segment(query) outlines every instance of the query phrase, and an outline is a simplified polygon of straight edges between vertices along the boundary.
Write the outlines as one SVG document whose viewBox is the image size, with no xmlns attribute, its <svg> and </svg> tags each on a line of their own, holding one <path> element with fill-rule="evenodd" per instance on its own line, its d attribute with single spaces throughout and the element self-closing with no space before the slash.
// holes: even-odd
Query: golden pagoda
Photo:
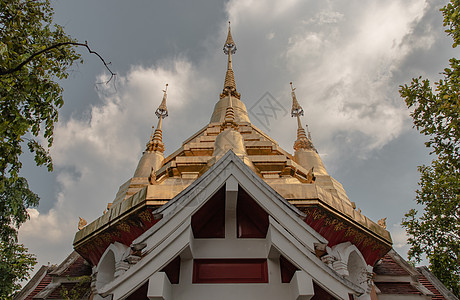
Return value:
<svg viewBox="0 0 460 300">
<path fill-rule="evenodd" d="M 86 282 L 87 293 L 82 299 L 100 300 L 105 299 L 217 299 L 313 299 L 395 299 L 409 295 L 415 299 L 430 299 L 434 294 L 421 282 L 434 282 L 428 270 L 418 270 L 406 263 L 392 248 L 391 238 L 383 219 L 377 224 L 362 214 L 349 199 L 340 183 L 329 175 L 312 141 L 310 131 L 302 126 L 304 110 L 297 99 L 294 86 L 290 83 L 292 102 L 291 116 L 298 122 L 293 155 L 280 147 L 277 142 L 251 123 L 245 104 L 237 90 L 232 58 L 236 53 L 236 46 L 229 27 L 223 50 L 227 57 L 227 68 L 223 88 L 209 122 L 184 142 L 181 147 L 165 158 L 162 132 L 163 120 L 168 116 L 167 101 L 167 84 L 160 104 L 155 112 L 158 120 L 132 178 L 123 184 L 103 215 L 89 224 L 81 220 L 73 244 L 75 251 L 58 268 L 43 268 L 24 289 L 18 299 L 24 299 L 32 293 L 41 299 L 51 298 L 70 280 L 65 278 L 66 274 L 91 276 L 91 283 Z M 86 273 L 70 272 L 80 268 Z"/>
<path fill-rule="evenodd" d="M 229 25 L 227 38 L 223 48 L 228 60 L 223 90 L 215 107 L 209 123 L 185 141 L 181 147 L 165 158 L 161 131 L 162 121 L 168 114 L 166 106 L 166 88 L 160 106 L 156 112 L 159 119 L 157 128 L 154 132 L 132 178 L 122 185 L 107 213 L 78 232 L 74 242 L 75 249 L 84 256 L 94 248 L 98 248 L 101 255 L 106 246 L 116 238 L 106 224 L 110 223 L 126 229 L 132 225 L 131 218 L 146 216 L 156 208 L 167 203 L 203 174 L 230 149 L 264 181 L 284 198 L 307 214 L 308 223 L 316 229 L 333 228 L 329 234 L 334 237 L 343 236 L 337 242 L 344 240 L 353 241 L 369 255 L 369 263 L 374 262 L 391 249 L 391 238 L 389 232 L 360 213 L 348 198 L 341 184 L 328 174 L 311 140 L 303 128 L 300 117 L 304 112 L 295 95 L 295 90 L 291 82 L 292 106 L 291 115 L 297 119 L 298 126 L 293 155 L 281 148 L 278 143 L 250 122 L 246 107 L 237 91 L 235 77 L 232 65 L 232 57 L 236 52 L 236 46 Z M 142 228 L 132 230 L 141 232 Z"/>
</svg>

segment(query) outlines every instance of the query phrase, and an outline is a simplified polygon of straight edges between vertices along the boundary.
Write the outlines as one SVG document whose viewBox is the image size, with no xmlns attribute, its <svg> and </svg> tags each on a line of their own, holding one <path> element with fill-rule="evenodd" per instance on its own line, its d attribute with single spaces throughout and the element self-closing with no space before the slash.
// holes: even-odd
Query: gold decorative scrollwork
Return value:
<svg viewBox="0 0 460 300">
<path fill-rule="evenodd" d="M 117 226 L 117 229 L 120 231 L 128 232 L 129 234 L 130 230 L 130 226 L 127 224 L 123 222 Z"/>
<path fill-rule="evenodd" d="M 148 223 L 152 222 L 152 218 L 151 213 L 147 210 L 144 211 L 139 214 L 139 218 L 143 221 L 146 222 L 150 222 Z"/>
</svg>

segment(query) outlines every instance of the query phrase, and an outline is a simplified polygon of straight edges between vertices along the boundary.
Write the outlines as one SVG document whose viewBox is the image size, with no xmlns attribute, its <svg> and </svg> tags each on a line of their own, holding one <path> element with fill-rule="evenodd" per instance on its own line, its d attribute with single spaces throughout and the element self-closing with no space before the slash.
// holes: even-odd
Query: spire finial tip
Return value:
<svg viewBox="0 0 460 300">
<path fill-rule="evenodd" d="M 155 112 L 156 116 L 159 118 L 163 118 L 163 119 L 168 116 L 168 112 L 166 104 L 167 94 L 167 89 L 168 85 L 166 82 L 166 86 L 164 90 L 162 90 L 164 93 L 162 101 L 160 105 Z"/>
<path fill-rule="evenodd" d="M 228 56 L 228 62 L 226 75 L 224 83 L 224 87 L 223 91 L 220 96 L 221 99 L 229 94 L 229 93 L 236 98 L 240 99 L 240 95 L 236 90 L 236 85 L 232 65 L 231 55 L 235 54 L 237 49 L 232 37 L 230 27 L 230 20 L 229 22 L 228 33 L 227 38 L 224 44 L 223 49 L 224 53 Z"/>
<path fill-rule="evenodd" d="M 295 92 L 294 92 L 296 88 L 293 87 L 292 82 L 290 82 L 291 88 L 291 94 L 293 102 L 292 103 L 291 116 L 293 117 L 300 116 L 298 115 L 303 116 L 304 113 L 302 108 L 298 102 L 296 98 Z"/>
</svg>

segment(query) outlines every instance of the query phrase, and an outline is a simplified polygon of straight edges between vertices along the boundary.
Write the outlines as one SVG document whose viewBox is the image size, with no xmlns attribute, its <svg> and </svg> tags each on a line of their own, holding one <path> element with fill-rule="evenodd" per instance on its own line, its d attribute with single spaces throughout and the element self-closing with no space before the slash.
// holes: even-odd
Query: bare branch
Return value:
<svg viewBox="0 0 460 300">
<path fill-rule="evenodd" d="M 86 40 L 85 43 L 71 42 L 65 42 L 57 43 L 39 51 L 34 53 L 22 62 L 17 66 L 11 69 L 4 70 L 0 70 L 0 76 L 11 74 L 20 70 L 27 64 L 32 61 L 35 57 L 54 49 L 58 48 L 62 46 L 70 45 L 77 46 L 81 46 L 86 48 L 90 54 L 95 54 L 102 62 L 111 75 L 110 79 L 105 83 L 109 83 L 116 74 L 112 72 L 108 65 L 111 63 L 107 63 L 99 53 L 91 49 Z"/>
</svg>

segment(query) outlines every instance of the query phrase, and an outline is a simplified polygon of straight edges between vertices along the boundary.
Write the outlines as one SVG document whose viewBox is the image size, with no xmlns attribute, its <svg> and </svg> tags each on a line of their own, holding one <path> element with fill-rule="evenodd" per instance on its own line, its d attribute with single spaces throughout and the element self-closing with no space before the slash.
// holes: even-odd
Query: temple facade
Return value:
<svg viewBox="0 0 460 300">
<path fill-rule="evenodd" d="M 228 59 L 224 85 L 209 122 L 184 142 L 181 147 L 166 158 L 161 126 L 167 126 L 167 84 L 161 102 L 155 113 L 158 120 L 132 178 L 123 184 L 103 215 L 89 224 L 82 223 L 74 239 L 74 252 L 58 267 L 42 267 L 15 299 L 64 299 L 66 294 L 81 299 L 220 299 L 298 299 L 456 299 L 426 268 L 415 268 L 406 262 L 392 248 L 392 240 L 383 220 L 375 222 L 363 215 L 350 200 L 341 184 L 328 173 L 311 139 L 310 134 L 302 125 L 303 109 L 296 97 L 295 89 L 291 82 L 292 107 L 291 114 L 298 125 L 293 154 L 281 148 L 278 143 L 251 123 L 242 96 L 238 93 L 232 63 L 237 48 L 229 29 L 223 50 Z"/>
</svg>

